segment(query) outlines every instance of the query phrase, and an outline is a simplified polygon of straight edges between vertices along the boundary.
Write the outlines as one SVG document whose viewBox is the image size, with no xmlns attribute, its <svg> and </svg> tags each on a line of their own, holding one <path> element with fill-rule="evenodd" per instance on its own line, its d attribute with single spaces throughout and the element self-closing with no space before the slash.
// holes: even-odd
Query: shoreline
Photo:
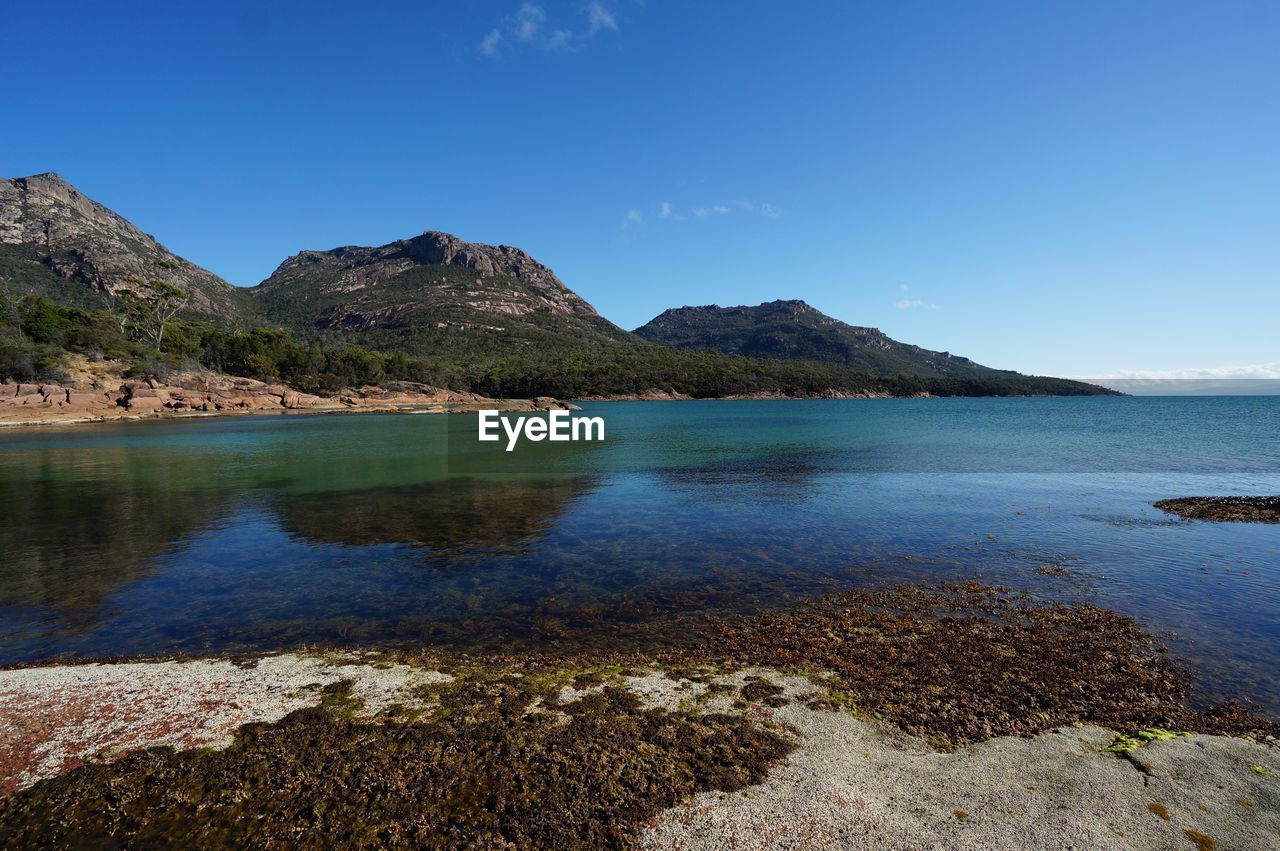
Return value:
<svg viewBox="0 0 1280 851">
<path fill-rule="evenodd" d="M 508 843 L 521 847 L 764 848 L 1061 847 L 1065 835 L 1088 847 L 1260 847 L 1280 829 L 1280 725 L 1228 704 L 1205 712 L 1189 709 L 1187 676 L 1132 619 L 1096 607 L 1038 602 L 1026 595 L 968 581 L 856 591 L 721 623 L 686 646 L 652 653 L 468 657 L 418 649 L 317 649 L 158 659 L 30 663 L 0 671 L 0 834 L 15 847 L 83 842 L 250 844 L 283 848 L 309 830 L 343 844 L 421 845 Z"/>
<path fill-rule="evenodd" d="M 551 397 L 536 397 L 532 399 L 498 399 L 478 396 L 468 401 L 446 402 L 423 400 L 408 400 L 392 403 L 364 402 L 288 407 L 279 405 L 208 410 L 182 410 L 152 409 L 134 412 L 124 408 L 106 413 L 85 413 L 69 411 L 45 418 L 19 418 L 14 416 L 15 408 L 0 404 L 0 428 L 41 427 L 166 420 L 273 415 L 386 413 L 407 414 L 465 414 L 488 410 L 508 412 L 535 412 L 553 410 L 581 410 L 577 403 L 640 402 L 775 401 L 926 399 L 948 398 L 926 393 L 900 396 L 870 391 L 862 392 L 851 391 L 805 394 L 801 395 L 774 393 L 739 394 L 717 397 L 694 397 L 682 394 L 660 395 L 645 394 L 589 395 L 562 401 Z M 41 407 L 39 413 L 55 413 L 56 407 Z M 476 396 L 441 390 L 442 394 Z M 1046 396 L 1020 396 L 1019 398 L 1054 398 Z M 964 398 L 1012 398 L 992 396 Z"/>
<path fill-rule="evenodd" d="M 528 399 L 496 399 L 407 382 L 396 382 L 383 387 L 364 386 L 327 397 L 301 393 L 287 386 L 217 374 L 180 374 L 172 384 L 151 379 L 125 381 L 117 391 L 81 390 L 73 386 L 0 382 L 0 428 L 38 427 L 213 417 L 282 414 L 402 413 L 407 414 L 472 413 L 483 410 L 526 412 L 552 410 L 576 410 L 578 406 L 548 397 Z"/>
<path fill-rule="evenodd" d="M 322 407 L 294 410 L 269 408 L 206 412 L 183 412 L 107 415 L 28 420 L 0 420 L 0 428 L 47 427 L 82 425 L 102 423 L 122 423 L 264 416 L 351 415 L 372 413 L 417 414 L 461 414 L 476 413 L 483 410 L 496 410 L 506 412 L 534 412 L 552 410 L 577 410 L 572 402 L 556 402 L 554 407 L 542 407 L 533 400 L 517 399 L 492 399 L 482 404 L 436 405 L 428 403 L 380 406 L 344 407 Z"/>
<path fill-rule="evenodd" d="M 863 389 L 835 389 L 795 394 L 768 391 L 712 397 L 696 397 L 677 392 L 654 389 L 632 394 L 587 394 L 566 401 L 548 397 L 501 399 L 409 382 L 390 382 L 386 385 L 350 388 L 325 397 L 302 393 L 284 385 L 216 373 L 179 373 L 169 384 L 152 378 L 121 380 L 117 390 L 105 390 L 100 375 L 90 383 L 45 384 L 0 381 L 0 428 L 64 426 L 168 419 L 275 414 L 403 413 L 408 414 L 473 413 L 484 410 L 527 412 L 554 410 L 579 410 L 577 402 L 760 401 L 848 399 L 1029 398 L 1056 398 L 1046 395 L 961 397 L 945 397 L 922 391 L 906 395 Z"/>
<path fill-rule="evenodd" d="M 648 401 L 752 401 L 841 399 L 890 399 L 943 398 L 923 391 L 907 395 L 895 395 L 883 391 L 863 390 L 841 390 L 831 389 L 811 393 L 793 394 L 768 391 L 712 397 L 696 397 L 681 393 L 655 390 L 632 394 L 593 394 L 575 397 L 574 401 L 585 402 Z M 1001 398 L 994 397 L 972 397 L 974 398 Z"/>
</svg>

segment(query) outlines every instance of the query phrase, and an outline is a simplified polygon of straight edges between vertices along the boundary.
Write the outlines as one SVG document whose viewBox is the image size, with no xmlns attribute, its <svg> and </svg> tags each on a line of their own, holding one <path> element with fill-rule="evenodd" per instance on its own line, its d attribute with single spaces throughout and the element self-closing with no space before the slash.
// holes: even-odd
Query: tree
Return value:
<svg viewBox="0 0 1280 851">
<path fill-rule="evenodd" d="M 7 288 L 0 287 L 0 321 L 6 321 L 10 324 L 20 333 L 22 332 L 22 317 L 20 307 L 20 301 L 18 297 L 9 295 Z"/>
<path fill-rule="evenodd" d="M 128 337 L 129 327 L 136 315 L 136 311 L 132 310 L 129 303 L 133 296 L 131 292 L 125 289 L 113 290 L 103 284 L 99 290 L 99 295 L 105 307 L 112 317 L 122 335 Z"/>
<path fill-rule="evenodd" d="M 166 326 L 188 301 L 188 294 L 173 284 L 160 280 L 127 279 L 131 289 L 118 291 L 115 297 L 129 321 L 121 321 L 121 331 L 131 322 L 148 341 L 152 343 L 156 351 L 160 351 Z"/>
</svg>

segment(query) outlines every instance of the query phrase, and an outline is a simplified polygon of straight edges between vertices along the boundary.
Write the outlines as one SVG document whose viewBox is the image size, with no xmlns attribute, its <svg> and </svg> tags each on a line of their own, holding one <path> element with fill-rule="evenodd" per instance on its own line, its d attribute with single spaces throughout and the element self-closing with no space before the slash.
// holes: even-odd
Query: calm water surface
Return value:
<svg viewBox="0 0 1280 851">
<path fill-rule="evenodd" d="M 594 404 L 585 408 L 608 423 L 604 444 L 524 444 L 514 453 L 476 442 L 474 416 L 275 416 L 0 432 L 0 662 L 78 656 L 223 651 L 317 645 L 432 643 L 464 650 L 574 650 L 602 646 L 658 646 L 695 630 L 709 613 L 747 612 L 859 584 L 972 576 L 1059 599 L 1085 599 L 1135 615 L 1194 666 L 1205 698 L 1244 693 L 1280 713 L 1280 525 L 1181 523 L 1150 507 L 1152 500 L 1177 495 L 1280 493 L 1280 397 L 1213 398 L 854 400 Z M 1047 564 L 1065 567 L 1065 576 L 1041 575 Z"/>
</svg>

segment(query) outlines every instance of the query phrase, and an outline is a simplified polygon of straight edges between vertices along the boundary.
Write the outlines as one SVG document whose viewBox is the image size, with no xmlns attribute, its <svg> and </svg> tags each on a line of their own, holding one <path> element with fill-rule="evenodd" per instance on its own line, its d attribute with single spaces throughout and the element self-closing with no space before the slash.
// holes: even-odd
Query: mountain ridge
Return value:
<svg viewBox="0 0 1280 851">
<path fill-rule="evenodd" d="M 436 338 L 464 332 L 514 341 L 558 333 L 575 333 L 592 338 L 621 340 L 630 335 L 600 316 L 593 306 L 563 283 L 553 271 L 516 247 L 470 243 L 443 231 L 428 231 L 376 247 L 344 246 L 324 251 L 306 250 L 287 258 L 265 281 L 247 290 L 266 316 L 299 333 L 341 333 L 359 340 L 391 341 L 417 349 L 434 348 Z"/>
<path fill-rule="evenodd" d="M 209 318 L 222 318 L 244 312 L 244 291 L 207 270 L 171 252 L 153 236 L 146 233 L 116 212 L 88 197 L 53 171 L 19 178 L 0 179 L 0 252 L 10 275 L 27 260 L 43 267 L 47 274 L 28 267 L 26 277 L 32 292 L 86 306 L 100 303 L 103 297 L 131 287 L 130 280 L 166 279 L 188 294 L 187 314 Z M 59 287 L 59 282 L 78 282 L 84 285 L 80 292 Z"/>
<path fill-rule="evenodd" d="M 654 343 L 680 348 L 752 357 L 817 361 L 886 374 L 934 375 L 957 378 L 976 378 L 1020 375 L 1012 371 L 985 367 L 965 357 L 897 341 L 874 327 L 852 325 L 823 313 L 803 300 L 789 299 L 758 304 L 723 307 L 716 304 L 670 308 L 632 332 Z"/>
<path fill-rule="evenodd" d="M 617 327 L 528 253 L 512 246 L 471 243 L 439 230 L 384 244 L 301 251 L 285 259 L 267 279 L 254 287 L 240 288 L 174 254 L 115 212 L 84 195 L 54 173 L 0 181 L 0 301 L 10 301 L 10 316 L 0 316 L 0 368 L 15 363 L 27 377 L 54 369 L 58 350 L 136 359 L 135 369 L 163 370 L 197 362 L 248 377 L 274 380 L 289 375 L 299 386 L 330 390 L 354 381 L 409 380 L 502 397 L 681 394 L 696 396 L 865 394 L 1002 395 L 1099 393 L 1102 389 L 1061 379 L 1037 378 L 984 368 L 966 359 L 899 343 L 875 329 L 845 324 L 796 299 L 748 308 L 674 308 L 648 324 L 679 326 L 692 312 L 708 311 L 721 327 L 724 313 L 771 310 L 789 322 L 730 344 L 690 345 L 690 340 L 654 341 Z M 189 295 L 168 335 L 150 314 L 151 344 L 114 294 L 148 280 L 165 281 Z M 47 299 L 58 311 L 8 300 L 5 292 Z M 34 324 L 13 320 L 25 310 Z"/>
</svg>

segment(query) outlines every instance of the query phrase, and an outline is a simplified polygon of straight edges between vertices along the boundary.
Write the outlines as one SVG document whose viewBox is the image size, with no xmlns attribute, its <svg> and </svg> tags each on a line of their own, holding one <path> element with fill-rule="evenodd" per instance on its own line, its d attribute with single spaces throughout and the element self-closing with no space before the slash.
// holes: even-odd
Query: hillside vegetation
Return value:
<svg viewBox="0 0 1280 851">
<path fill-rule="evenodd" d="M 329 393 L 345 388 L 392 381 L 412 381 L 510 399 L 543 396 L 567 398 L 601 394 L 638 394 L 654 388 L 704 398 L 757 393 L 812 395 L 835 390 L 906 395 L 923 392 L 939 395 L 983 395 L 1076 394 L 1092 390 L 1075 382 L 1016 376 L 1001 382 L 967 379 L 883 377 L 815 362 L 767 360 L 679 350 L 641 343 L 563 345 L 555 340 L 513 351 L 506 348 L 486 349 L 470 337 L 469 355 L 425 356 L 375 350 L 340 340 L 316 338 L 302 340 L 279 328 L 228 329 L 212 323 L 175 318 L 168 321 L 161 346 L 153 346 L 149 330 L 120 327 L 121 316 L 108 310 L 60 306 L 37 295 L 16 296 L 0 293 L 0 378 L 19 381 L 66 381 L 63 365 L 67 352 L 126 362 L 129 374 L 166 376 L 170 371 L 198 366 L 233 375 L 286 383 L 306 392 Z"/>
</svg>

